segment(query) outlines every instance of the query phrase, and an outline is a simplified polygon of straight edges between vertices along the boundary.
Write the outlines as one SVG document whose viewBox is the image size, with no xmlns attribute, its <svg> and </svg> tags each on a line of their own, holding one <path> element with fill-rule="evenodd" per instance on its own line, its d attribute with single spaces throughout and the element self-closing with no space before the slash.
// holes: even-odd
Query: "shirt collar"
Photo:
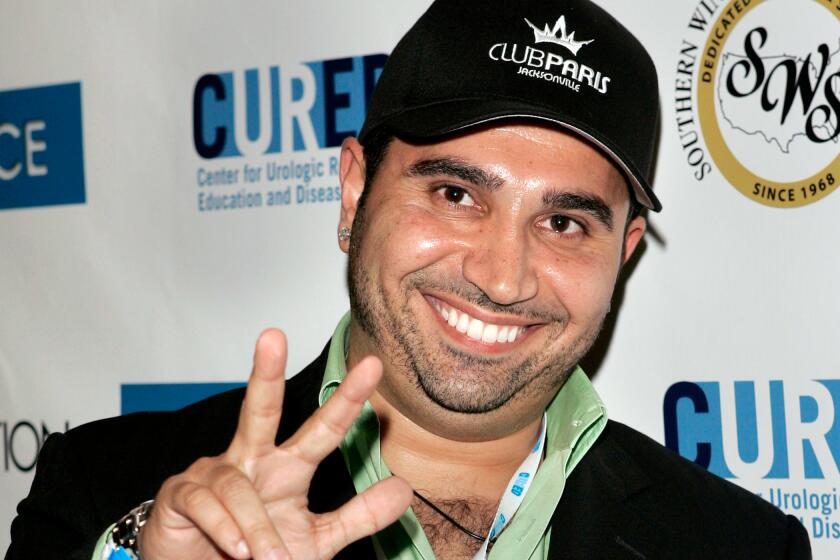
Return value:
<svg viewBox="0 0 840 560">
<path fill-rule="evenodd" d="M 343 380 L 346 375 L 346 350 L 348 338 L 351 314 L 348 310 L 340 320 L 331 339 L 324 376 L 319 394 L 319 406 L 322 406 Z"/>
</svg>

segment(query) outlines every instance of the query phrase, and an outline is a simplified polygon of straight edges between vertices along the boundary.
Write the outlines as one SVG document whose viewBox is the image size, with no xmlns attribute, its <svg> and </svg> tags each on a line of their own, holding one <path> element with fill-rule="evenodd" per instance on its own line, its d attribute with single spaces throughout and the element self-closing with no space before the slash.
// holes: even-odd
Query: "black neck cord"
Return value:
<svg viewBox="0 0 840 560">
<path fill-rule="evenodd" d="M 448 521 L 459 530 L 470 537 L 480 542 L 484 542 L 485 538 L 465 527 L 425 497 L 420 494 L 415 490 L 413 490 L 414 495 L 418 497 L 423 502 Z"/>
</svg>

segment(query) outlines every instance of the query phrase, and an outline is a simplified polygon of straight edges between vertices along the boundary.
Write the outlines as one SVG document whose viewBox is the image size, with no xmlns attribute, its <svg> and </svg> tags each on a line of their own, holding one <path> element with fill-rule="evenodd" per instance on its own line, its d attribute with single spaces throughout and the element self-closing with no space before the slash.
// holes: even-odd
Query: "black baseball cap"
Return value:
<svg viewBox="0 0 840 560">
<path fill-rule="evenodd" d="M 638 204 L 658 212 L 662 206 L 650 187 L 659 117 L 658 83 L 654 63 L 640 42 L 623 26 L 593 2 L 585 0 L 436 0 L 395 47 L 383 70 L 371 98 L 359 140 L 363 145 L 373 132 L 383 128 L 408 141 L 428 142 L 475 126 L 513 118 L 535 119 L 574 131 L 605 151 L 624 172 Z"/>
</svg>

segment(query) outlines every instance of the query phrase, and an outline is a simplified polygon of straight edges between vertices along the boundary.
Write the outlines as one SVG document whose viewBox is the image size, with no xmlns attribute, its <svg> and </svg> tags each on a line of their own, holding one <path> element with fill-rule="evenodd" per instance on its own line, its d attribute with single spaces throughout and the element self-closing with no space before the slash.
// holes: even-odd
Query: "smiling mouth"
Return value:
<svg viewBox="0 0 840 560">
<path fill-rule="evenodd" d="M 476 318 L 446 302 L 426 294 L 426 299 L 438 313 L 443 322 L 472 341 L 488 345 L 503 344 L 507 345 L 522 340 L 536 325 L 516 325 L 500 323 L 492 323 Z"/>
</svg>

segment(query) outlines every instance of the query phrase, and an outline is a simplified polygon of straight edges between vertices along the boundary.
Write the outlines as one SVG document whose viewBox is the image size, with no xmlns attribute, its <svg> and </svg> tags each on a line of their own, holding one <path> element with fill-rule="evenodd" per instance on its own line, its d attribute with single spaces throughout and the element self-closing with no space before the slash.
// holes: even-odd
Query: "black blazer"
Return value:
<svg viewBox="0 0 840 560">
<path fill-rule="evenodd" d="M 550 558 L 560 560 L 592 559 L 631 560 L 662 558 L 748 560 L 810 559 L 808 535 L 798 521 L 748 492 L 709 473 L 643 435 L 619 423 L 610 421 L 600 438 L 574 470 L 551 521 Z M 165 479 L 188 468 L 198 457 L 222 454 L 233 437 L 244 390 L 223 393 L 175 412 L 140 413 L 94 422 L 48 438 L 41 453 L 30 494 L 18 505 L 18 514 L 11 526 L 12 543 L 5 560 L 90 560 L 95 543 L 104 530 L 141 502 L 154 497 Z M 287 384 L 278 441 L 286 440 L 315 409 L 327 357 L 326 351 Z M 309 492 L 310 508 L 317 513 L 333 510 L 351 498 L 356 492 L 339 451 L 335 451 L 318 467 Z M 376 559 L 370 538 L 356 542 L 336 557 L 351 560 Z"/>
</svg>

